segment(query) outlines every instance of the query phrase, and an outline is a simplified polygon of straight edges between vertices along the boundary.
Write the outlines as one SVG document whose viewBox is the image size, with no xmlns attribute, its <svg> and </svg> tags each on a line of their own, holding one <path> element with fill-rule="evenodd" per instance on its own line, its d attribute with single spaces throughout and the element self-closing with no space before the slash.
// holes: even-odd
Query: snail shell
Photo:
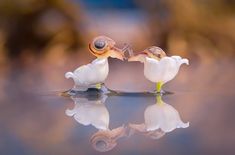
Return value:
<svg viewBox="0 0 235 155">
<path fill-rule="evenodd" d="M 166 54 L 161 48 L 154 46 L 152 46 L 150 47 L 145 50 L 150 56 L 150 57 L 154 57 L 155 58 L 160 59 L 166 56 Z"/>
<path fill-rule="evenodd" d="M 91 138 L 91 142 L 94 149 L 100 152 L 106 152 L 112 150 L 117 144 L 115 140 L 110 137 L 110 135 L 105 132 L 102 131 L 102 132 L 99 131 L 95 133 Z"/>
<path fill-rule="evenodd" d="M 155 130 L 151 131 L 147 131 L 145 124 L 129 124 L 129 126 L 131 134 L 132 135 L 136 133 L 140 133 L 145 136 L 152 139 L 159 139 L 165 135 L 165 132 L 160 129 Z"/>
<path fill-rule="evenodd" d="M 105 36 L 99 36 L 93 39 L 93 40 L 89 46 L 90 51 L 93 55 L 98 56 L 104 55 L 106 53 L 113 47 L 114 47 L 115 43 L 112 39 Z"/>
<path fill-rule="evenodd" d="M 143 134 L 148 137 L 152 139 L 158 139 L 162 138 L 165 134 L 165 132 L 160 129 L 152 131 L 147 131 L 144 133 Z"/>
<path fill-rule="evenodd" d="M 100 152 L 106 152 L 112 150 L 117 144 L 117 140 L 122 137 L 126 136 L 126 128 L 123 126 L 120 127 L 112 130 L 100 130 L 94 134 L 92 136 L 90 140 L 94 149 Z"/>
</svg>

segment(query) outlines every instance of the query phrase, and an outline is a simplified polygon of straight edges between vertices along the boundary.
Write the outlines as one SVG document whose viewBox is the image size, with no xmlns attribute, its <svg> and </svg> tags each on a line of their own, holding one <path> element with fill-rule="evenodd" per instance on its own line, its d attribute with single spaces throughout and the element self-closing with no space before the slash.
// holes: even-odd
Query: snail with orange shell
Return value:
<svg viewBox="0 0 235 155">
<path fill-rule="evenodd" d="M 65 75 L 66 78 L 71 78 L 73 79 L 75 84 L 74 89 L 80 91 L 85 91 L 89 88 L 95 88 L 100 87 L 103 82 L 104 82 L 108 75 L 109 70 L 108 57 L 116 58 L 122 60 L 124 60 L 124 49 L 120 49 L 116 47 L 115 46 L 115 41 L 105 36 L 99 36 L 95 38 L 94 38 L 92 42 L 89 45 L 89 49 L 92 54 L 97 57 L 97 58 L 90 63 L 86 65 L 81 66 L 74 71 L 72 72 L 67 72 Z"/>
</svg>

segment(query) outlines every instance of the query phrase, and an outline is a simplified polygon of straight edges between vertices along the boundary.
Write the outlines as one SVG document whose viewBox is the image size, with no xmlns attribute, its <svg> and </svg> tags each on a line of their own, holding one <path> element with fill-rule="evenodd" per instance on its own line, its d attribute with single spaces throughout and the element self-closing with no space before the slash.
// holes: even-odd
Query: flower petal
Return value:
<svg viewBox="0 0 235 155">
<path fill-rule="evenodd" d="M 158 61 L 158 60 L 152 58 L 146 57 L 146 61 L 144 65 L 144 74 L 146 78 L 152 82 L 161 82 L 165 83 L 173 79 L 177 74 L 182 63 L 183 64 L 189 64 L 189 63 L 188 59 L 183 59 L 179 56 L 174 56 L 170 57 L 164 57 Z"/>
<path fill-rule="evenodd" d="M 71 110 L 66 110 L 66 114 L 69 116 L 73 116 L 74 118 L 77 122 L 86 126 L 87 125 L 92 125 L 98 129 L 107 130 L 109 125 L 109 113 L 107 109 L 103 103 L 107 97 L 108 96 L 105 96 L 98 100 L 89 100 L 85 98 L 72 98 L 75 103 L 75 105 L 73 109 Z"/>
<path fill-rule="evenodd" d="M 156 130 L 160 128 L 163 132 L 170 132 L 177 128 L 187 128 L 189 125 L 189 123 L 183 123 L 178 112 L 175 108 L 170 105 L 163 102 L 161 103 L 159 105 L 159 103 L 152 105 L 148 106 L 145 111 L 145 118 L 146 130 L 148 131 L 152 131 Z"/>
<path fill-rule="evenodd" d="M 184 58 L 184 59 L 181 60 L 181 64 L 185 64 L 189 65 L 189 60 Z"/>
</svg>

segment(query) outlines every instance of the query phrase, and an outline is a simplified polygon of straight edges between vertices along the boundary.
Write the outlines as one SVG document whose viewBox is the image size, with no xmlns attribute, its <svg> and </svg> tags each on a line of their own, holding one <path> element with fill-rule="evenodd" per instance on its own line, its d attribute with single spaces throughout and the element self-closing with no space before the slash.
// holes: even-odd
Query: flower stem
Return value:
<svg viewBox="0 0 235 155">
<path fill-rule="evenodd" d="M 163 103 L 162 98 L 162 96 L 160 95 L 158 95 L 156 96 L 157 104 L 161 105 Z"/>
<path fill-rule="evenodd" d="M 101 89 L 102 86 L 101 83 L 97 83 L 99 84 L 96 84 L 96 89 Z"/>
<path fill-rule="evenodd" d="M 157 82 L 156 85 L 156 89 L 157 93 L 160 93 L 161 91 L 161 87 L 162 89 L 163 82 Z"/>
</svg>

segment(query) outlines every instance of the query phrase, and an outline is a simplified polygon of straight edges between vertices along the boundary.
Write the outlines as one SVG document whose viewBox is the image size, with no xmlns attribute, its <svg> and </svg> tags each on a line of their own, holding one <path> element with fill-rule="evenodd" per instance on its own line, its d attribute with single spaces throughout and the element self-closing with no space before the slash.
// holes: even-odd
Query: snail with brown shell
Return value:
<svg viewBox="0 0 235 155">
<path fill-rule="evenodd" d="M 66 78 L 71 78 L 73 79 L 75 84 L 74 89 L 77 90 L 81 91 L 85 91 L 89 88 L 98 87 L 100 87 L 100 84 L 104 82 L 108 75 L 109 71 L 108 57 L 116 58 L 122 60 L 124 59 L 124 50 L 126 49 L 120 49 L 114 46 L 116 45 L 115 41 L 105 36 L 99 36 L 95 38 L 94 37 L 93 41 L 89 44 L 89 50 L 93 55 L 97 57 L 97 58 L 90 63 L 86 65 L 81 66 L 78 68 L 73 72 L 67 72 L 65 75 Z"/>
<path fill-rule="evenodd" d="M 183 63 L 188 65 L 189 63 L 188 59 L 184 59 L 179 56 L 170 56 L 172 57 L 167 56 L 165 52 L 160 48 L 155 46 L 153 46 L 148 48 L 136 55 L 132 56 L 127 60 L 130 61 L 138 61 L 142 63 L 144 63 L 144 74 L 146 78 L 152 82 L 156 83 L 156 91 L 157 93 L 161 93 L 161 91 L 162 85 L 171 80 L 176 76 L 178 72 L 180 67 Z"/>
</svg>

